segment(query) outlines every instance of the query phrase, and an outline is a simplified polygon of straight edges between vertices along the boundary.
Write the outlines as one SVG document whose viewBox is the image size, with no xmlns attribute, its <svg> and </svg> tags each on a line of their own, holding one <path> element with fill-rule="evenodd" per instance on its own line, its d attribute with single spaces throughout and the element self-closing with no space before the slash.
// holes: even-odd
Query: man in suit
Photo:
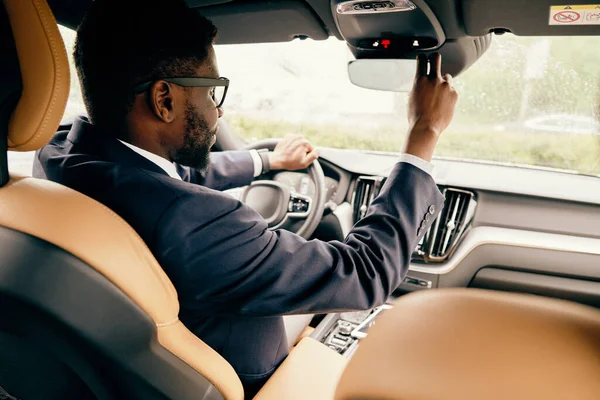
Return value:
<svg viewBox="0 0 600 400">
<path fill-rule="evenodd" d="M 211 22 L 188 10 L 182 0 L 95 0 L 79 30 L 74 54 L 89 119 L 78 118 L 69 131 L 61 131 L 38 154 L 36 174 L 73 188 L 101 202 L 122 216 L 143 238 L 176 287 L 181 303 L 180 320 L 231 363 L 244 384 L 247 395 L 252 395 L 264 383 L 288 353 L 282 315 L 366 309 L 382 304 L 405 277 L 413 250 L 443 205 L 443 198 L 430 174 L 432 154 L 438 139 L 452 119 L 457 96 L 449 76 L 441 76 L 441 56 L 419 57 L 417 75 L 409 106 L 410 130 L 403 154 L 364 219 L 358 222 L 343 242 L 308 241 L 288 231 L 271 231 L 258 213 L 217 189 L 246 184 L 252 179 L 249 153 L 224 153 L 209 164 L 209 148 L 215 143 L 216 127 L 225 93 L 212 45 L 217 30 Z M 316 157 L 308 144 L 289 147 L 301 155 L 292 158 L 301 163 Z"/>
</svg>

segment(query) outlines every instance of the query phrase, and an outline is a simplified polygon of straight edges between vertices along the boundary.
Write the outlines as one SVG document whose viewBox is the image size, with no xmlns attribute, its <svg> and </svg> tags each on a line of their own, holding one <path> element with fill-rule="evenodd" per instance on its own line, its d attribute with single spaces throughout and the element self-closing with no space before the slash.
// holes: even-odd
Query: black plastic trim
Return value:
<svg viewBox="0 0 600 400">
<path fill-rule="evenodd" d="M 339 205 L 345 201 L 345 197 L 350 185 L 351 179 L 351 174 L 334 164 L 324 159 L 319 159 L 319 163 L 320 162 L 326 176 L 338 181 L 338 185 L 335 197 L 333 199 L 334 202 Z"/>
</svg>

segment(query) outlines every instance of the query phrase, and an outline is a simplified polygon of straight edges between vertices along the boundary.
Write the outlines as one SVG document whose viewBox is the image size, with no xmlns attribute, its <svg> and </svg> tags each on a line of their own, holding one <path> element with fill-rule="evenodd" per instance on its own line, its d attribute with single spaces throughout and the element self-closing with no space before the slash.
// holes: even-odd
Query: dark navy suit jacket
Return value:
<svg viewBox="0 0 600 400">
<path fill-rule="evenodd" d="M 266 380 L 285 357 L 288 349 L 282 315 L 365 309 L 383 304 L 405 276 L 412 252 L 420 239 L 417 233 L 428 211 L 441 209 L 443 198 L 431 176 L 411 164 L 399 163 L 393 169 L 379 196 L 373 201 L 365 218 L 357 223 L 344 242 L 308 241 L 288 231 L 269 231 L 264 221 L 255 211 L 219 190 L 249 184 L 253 177 L 253 164 L 249 152 L 213 153 L 208 173 L 203 174 L 180 165 L 178 169 L 184 181 L 171 178 L 160 167 L 131 150 L 106 132 L 102 132 L 82 118 L 77 118 L 69 131 L 61 131 L 38 153 L 34 171 L 36 177 L 46 178 L 77 190 L 108 206 L 128 222 L 145 241 L 177 289 L 181 306 L 180 318 L 185 325 L 232 364 L 248 392 L 253 392 Z M 422 234 L 431 222 L 426 222 Z"/>
</svg>

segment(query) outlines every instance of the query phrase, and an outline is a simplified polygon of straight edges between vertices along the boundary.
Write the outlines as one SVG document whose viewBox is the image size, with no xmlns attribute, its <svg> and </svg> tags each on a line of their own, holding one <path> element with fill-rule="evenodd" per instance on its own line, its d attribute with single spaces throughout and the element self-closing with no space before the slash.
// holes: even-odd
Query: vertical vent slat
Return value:
<svg viewBox="0 0 600 400">
<path fill-rule="evenodd" d="M 462 234 L 469 223 L 472 216 L 467 215 L 470 203 L 474 201 L 474 197 L 473 193 L 456 189 L 446 189 L 444 192 L 445 198 L 444 207 L 439 216 L 439 223 L 435 224 L 436 230 L 430 233 L 429 238 L 431 245 L 429 254 L 425 255 L 429 262 L 439 262 L 445 260 L 451 253 L 458 243 Z"/>
<path fill-rule="evenodd" d="M 380 177 L 372 177 L 364 176 L 357 179 L 356 187 L 354 193 L 352 206 L 353 206 L 354 223 L 365 217 L 368 208 L 371 203 L 379 193 L 384 178 Z"/>
</svg>

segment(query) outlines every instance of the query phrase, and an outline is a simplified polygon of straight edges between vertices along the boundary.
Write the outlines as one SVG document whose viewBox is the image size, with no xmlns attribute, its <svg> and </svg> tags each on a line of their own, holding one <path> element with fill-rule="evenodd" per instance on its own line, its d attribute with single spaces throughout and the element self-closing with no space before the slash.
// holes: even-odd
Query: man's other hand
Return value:
<svg viewBox="0 0 600 400">
<path fill-rule="evenodd" d="M 307 168 L 312 162 L 318 158 L 319 154 L 318 149 L 314 148 L 304 136 L 297 134 L 292 134 L 286 136 L 278 143 L 273 152 L 269 153 L 269 157 L 270 169 L 275 170 L 285 169 L 288 170 L 297 170 Z"/>
<path fill-rule="evenodd" d="M 410 95 L 408 114 L 410 129 L 406 144 L 405 152 L 421 158 L 427 161 L 431 161 L 434 150 L 440 135 L 449 125 L 453 117 L 458 95 L 452 85 L 452 77 L 448 74 L 442 76 L 441 71 L 442 56 L 438 53 L 434 53 L 427 58 L 424 54 L 420 54 L 417 60 L 417 71 L 414 85 Z"/>
</svg>

